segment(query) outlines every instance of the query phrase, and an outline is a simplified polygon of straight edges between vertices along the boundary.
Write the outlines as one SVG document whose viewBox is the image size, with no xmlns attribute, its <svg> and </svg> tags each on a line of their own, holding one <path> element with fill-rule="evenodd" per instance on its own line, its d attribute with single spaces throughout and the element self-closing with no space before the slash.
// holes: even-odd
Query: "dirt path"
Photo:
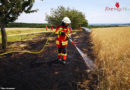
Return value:
<svg viewBox="0 0 130 90">
<path fill-rule="evenodd" d="M 66 65 L 65 66 L 59 63 L 55 64 L 52 64 L 50 67 L 48 64 L 56 59 L 56 49 L 55 40 L 51 40 L 43 53 L 37 55 L 27 54 L 21 54 L 15 53 L 0 57 L 0 87 L 13 87 L 17 89 L 15 90 L 75 90 L 96 89 L 97 82 L 97 78 L 95 74 L 92 73 L 94 72 L 88 72 L 89 70 L 88 68 L 82 59 L 82 58 L 76 50 L 74 46 L 69 43 L 68 50 L 68 64 Z M 83 31 L 79 31 L 72 35 L 73 40 L 76 42 L 78 47 L 83 50 L 83 52 L 87 53 L 89 57 L 91 57 L 94 61 L 94 57 L 92 54 L 92 50 L 91 48 L 92 44 L 90 44 L 89 35 L 90 34 Z M 41 49 L 43 44 L 45 43 L 45 38 L 41 36 L 40 35 L 39 37 L 32 40 L 34 41 L 22 42 L 23 45 L 25 42 L 27 45 L 28 46 L 21 49 L 23 49 L 37 51 Z M 18 42 L 17 42 L 15 43 L 18 45 L 22 44 Z"/>
</svg>

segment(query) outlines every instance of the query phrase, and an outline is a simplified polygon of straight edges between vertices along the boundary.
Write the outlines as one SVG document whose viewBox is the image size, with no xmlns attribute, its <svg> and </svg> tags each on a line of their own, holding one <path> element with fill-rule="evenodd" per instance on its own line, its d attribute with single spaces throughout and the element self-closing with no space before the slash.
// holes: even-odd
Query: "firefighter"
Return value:
<svg viewBox="0 0 130 90">
<path fill-rule="evenodd" d="M 48 26 L 46 26 L 46 32 L 48 30 Z"/>
<path fill-rule="evenodd" d="M 56 44 L 58 48 L 58 52 L 57 57 L 58 61 L 60 61 L 64 63 L 62 64 L 66 64 L 67 56 L 67 51 L 68 39 L 71 38 L 71 26 L 70 28 L 71 21 L 68 17 L 64 17 L 62 21 L 61 25 L 56 28 L 55 34 L 57 34 L 57 37 Z"/>
<path fill-rule="evenodd" d="M 53 26 L 51 26 L 51 30 L 53 30 Z"/>
</svg>

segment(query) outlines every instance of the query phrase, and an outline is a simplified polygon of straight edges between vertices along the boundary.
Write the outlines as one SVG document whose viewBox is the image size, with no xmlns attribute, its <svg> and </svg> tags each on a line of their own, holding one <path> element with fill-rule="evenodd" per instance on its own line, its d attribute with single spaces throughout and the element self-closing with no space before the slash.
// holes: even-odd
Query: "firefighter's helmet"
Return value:
<svg viewBox="0 0 130 90">
<path fill-rule="evenodd" d="M 71 22 L 71 21 L 68 17 L 64 17 L 62 21 L 63 22 L 66 24 L 70 24 Z"/>
</svg>

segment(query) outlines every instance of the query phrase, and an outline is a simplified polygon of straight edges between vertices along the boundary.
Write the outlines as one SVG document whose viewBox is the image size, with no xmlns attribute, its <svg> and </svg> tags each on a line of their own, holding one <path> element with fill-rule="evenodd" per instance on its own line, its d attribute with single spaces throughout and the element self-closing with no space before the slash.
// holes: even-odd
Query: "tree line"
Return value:
<svg viewBox="0 0 130 90">
<path fill-rule="evenodd" d="M 42 24 L 32 23 L 9 23 L 9 25 L 8 23 L 6 27 L 11 28 L 16 28 L 14 27 L 19 28 L 45 28 L 46 26 L 51 27 L 53 25 L 44 23 L 43 24 L 41 23 Z M 54 25 L 53 27 L 55 27 Z"/>
</svg>

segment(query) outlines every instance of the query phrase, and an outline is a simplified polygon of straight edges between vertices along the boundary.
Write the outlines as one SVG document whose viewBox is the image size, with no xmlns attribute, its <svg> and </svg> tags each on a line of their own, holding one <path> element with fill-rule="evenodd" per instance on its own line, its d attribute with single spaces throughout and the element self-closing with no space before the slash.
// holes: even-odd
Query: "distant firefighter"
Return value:
<svg viewBox="0 0 130 90">
<path fill-rule="evenodd" d="M 53 26 L 51 26 L 51 30 L 53 30 Z"/>
<path fill-rule="evenodd" d="M 48 30 L 48 26 L 46 26 L 46 32 Z"/>
</svg>

